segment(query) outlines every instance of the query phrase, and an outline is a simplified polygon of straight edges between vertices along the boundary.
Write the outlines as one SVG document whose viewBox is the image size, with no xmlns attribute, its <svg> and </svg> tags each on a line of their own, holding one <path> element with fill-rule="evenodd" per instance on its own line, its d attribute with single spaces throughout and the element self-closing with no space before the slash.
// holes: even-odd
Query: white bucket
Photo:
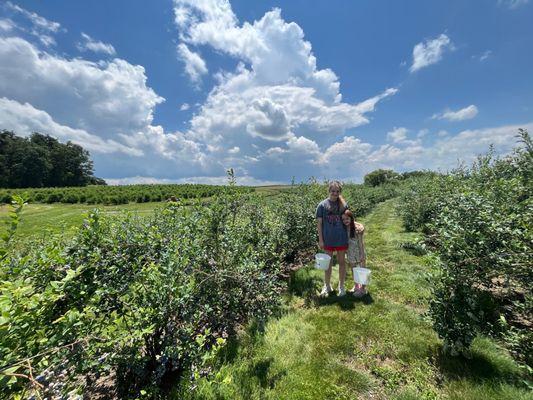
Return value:
<svg viewBox="0 0 533 400">
<path fill-rule="evenodd" d="M 332 257 L 327 254 L 321 253 L 319 253 L 315 255 L 315 268 L 319 269 L 320 270 L 324 270 L 324 271 L 328 269 L 331 258 Z"/>
<path fill-rule="evenodd" d="M 369 285 L 370 281 L 371 270 L 366 268 L 360 267 L 354 267 L 353 270 L 354 279 L 356 283 L 364 285 Z"/>
</svg>

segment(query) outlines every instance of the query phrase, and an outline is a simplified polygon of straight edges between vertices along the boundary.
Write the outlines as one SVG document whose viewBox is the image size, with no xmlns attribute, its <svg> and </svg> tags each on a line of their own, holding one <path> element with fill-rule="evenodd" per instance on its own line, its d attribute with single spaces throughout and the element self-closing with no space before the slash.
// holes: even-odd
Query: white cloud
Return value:
<svg viewBox="0 0 533 400">
<path fill-rule="evenodd" d="M 121 185 L 144 184 L 179 184 L 196 183 L 214 185 L 224 185 L 228 184 L 228 178 L 225 174 L 224 176 L 194 176 L 176 179 L 169 179 L 153 177 L 139 176 L 135 176 L 123 178 L 105 178 L 105 181 L 110 185 Z M 286 182 L 267 180 L 260 180 L 250 176 L 237 176 L 236 181 L 237 185 L 244 186 L 264 186 L 286 184 Z"/>
<path fill-rule="evenodd" d="M 447 110 L 439 114 L 434 114 L 431 119 L 445 119 L 449 121 L 461 121 L 474 118 L 478 113 L 478 108 L 474 105 L 470 105 L 466 107 L 457 111 Z"/>
<path fill-rule="evenodd" d="M 181 43 L 177 46 L 177 50 L 180 58 L 185 64 L 185 70 L 191 80 L 194 84 L 198 84 L 201 80 L 201 76 L 206 74 L 208 71 L 206 64 L 199 54 L 189 50 L 188 45 Z"/>
<path fill-rule="evenodd" d="M 201 145 L 186 137 L 181 132 L 165 133 L 162 127 L 152 125 L 154 108 L 164 100 L 146 85 L 146 75 L 143 67 L 132 65 L 120 59 L 95 63 L 80 59 L 66 59 L 41 51 L 24 39 L 14 37 L 0 39 L 0 74 L 3 78 L 0 82 L 0 94 L 3 98 L 3 111 L 0 115 L 0 124 L 2 128 L 14 130 L 17 134 L 26 135 L 36 130 L 66 140 L 71 140 L 90 150 L 95 159 L 95 166 L 113 171 L 118 167 L 134 172 L 150 171 L 163 177 L 169 174 L 181 176 L 206 171 L 207 162 Z M 122 157 L 106 158 L 100 155 L 107 153 L 123 153 Z"/>
<path fill-rule="evenodd" d="M 18 102 L 2 97 L 0 100 L 0 123 L 3 129 L 11 130 L 20 135 L 26 136 L 33 132 L 38 132 L 44 134 L 49 134 L 63 141 L 71 141 L 80 145 L 91 152 L 102 153 L 110 153 L 119 152 L 135 156 L 142 156 L 142 151 L 136 148 L 126 146 L 114 140 L 106 140 L 91 134 L 82 129 L 76 129 L 56 123 L 51 116 L 44 111 L 36 109 L 31 105 L 27 103 L 22 104 Z"/>
<path fill-rule="evenodd" d="M 417 138 L 422 138 L 426 136 L 429 132 L 430 131 L 426 128 L 419 130 L 417 134 Z"/>
<path fill-rule="evenodd" d="M 3 20 L 7 21 L 9 30 L 13 30 L 15 27 L 21 31 L 28 33 L 38 39 L 44 46 L 49 47 L 56 44 L 55 38 L 52 35 L 59 33 L 61 31 L 65 31 L 58 22 L 50 21 L 43 17 L 33 12 L 28 11 L 19 6 L 8 1 L 0 6 L 1 7 L 13 16 L 15 15 L 19 15 L 29 21 L 30 27 L 25 27 L 14 24 L 12 20 Z"/>
<path fill-rule="evenodd" d="M 429 40 L 416 44 L 413 50 L 413 62 L 410 68 L 410 72 L 415 72 L 430 65 L 437 63 L 442 59 L 443 53 L 447 50 L 453 50 L 454 47 L 452 42 L 446 34 L 442 34 L 435 39 Z"/>
<path fill-rule="evenodd" d="M 293 136 L 287 142 L 287 147 L 295 153 L 301 153 L 312 156 L 316 156 L 320 154 L 320 149 L 317 143 L 314 141 L 302 136 L 299 137 Z"/>
<path fill-rule="evenodd" d="M 11 2 L 7 1 L 5 4 L 6 7 L 21 14 L 32 22 L 34 26 L 41 30 L 46 31 L 53 33 L 56 33 L 60 31 L 61 27 L 60 23 L 52 21 L 50 21 L 43 17 L 33 12 L 30 12 Z"/>
<path fill-rule="evenodd" d="M 479 61 L 482 62 L 489 58 L 492 54 L 492 52 L 491 50 L 487 50 L 479 57 Z"/>
<path fill-rule="evenodd" d="M 359 138 L 351 137 L 344 137 L 342 142 L 339 142 L 332 145 L 322 154 L 319 160 L 319 164 L 330 167 L 350 168 L 352 163 L 364 162 L 365 158 L 369 155 L 372 148 L 372 145 L 361 141 Z"/>
<path fill-rule="evenodd" d="M 102 53 L 115 56 L 116 52 L 114 48 L 111 44 L 104 43 L 100 41 L 97 41 L 88 35 L 82 32 L 82 38 L 85 40 L 81 43 L 78 43 L 77 47 L 81 51 L 91 51 L 97 53 Z"/>
<path fill-rule="evenodd" d="M 143 67 L 133 65 L 121 59 L 105 62 L 94 63 L 80 59 L 66 59 L 43 52 L 22 38 L 0 38 L 0 74 L 3 78 L 0 82 L 0 96 L 23 103 L 29 103 L 37 109 L 47 112 L 59 124 L 86 131 L 104 137 L 116 137 L 119 133 L 130 134 L 145 130 L 152 122 L 154 107 L 165 100 L 146 85 L 146 75 Z"/>
<path fill-rule="evenodd" d="M 405 141 L 407 137 L 407 133 L 408 131 L 405 127 L 401 127 L 399 128 L 395 128 L 391 131 L 387 133 L 387 139 L 390 140 L 395 143 L 399 143 Z"/>
<path fill-rule="evenodd" d="M 218 83 L 210 92 L 205 102 L 191 121 L 191 127 L 185 136 L 197 142 L 209 143 L 208 152 L 212 158 L 219 159 L 222 166 L 232 162 L 244 171 L 253 167 L 255 172 L 262 168 L 273 173 L 278 173 L 266 164 L 268 159 L 282 161 L 287 169 L 294 167 L 296 172 L 308 167 L 310 162 L 316 162 L 320 150 L 317 141 L 327 135 L 332 136 L 369 122 L 366 114 L 376 110 L 377 103 L 397 93 L 398 89 L 390 88 L 371 98 L 355 104 L 343 102 L 338 77 L 331 69 L 318 69 L 316 59 L 312 52 L 311 44 L 304 39 L 303 31 L 296 23 L 283 20 L 280 9 L 274 9 L 252 23 L 239 23 L 228 1 L 216 0 L 193 1 L 189 0 L 175 0 L 175 19 L 180 32 L 180 39 L 189 45 L 212 49 L 219 55 L 229 55 L 239 62 L 234 72 L 221 71 L 214 75 Z M 236 147 L 247 156 L 235 157 L 229 150 Z"/>
<path fill-rule="evenodd" d="M 190 105 L 187 103 L 183 103 L 180 107 L 180 111 L 185 111 L 190 109 Z"/>
<path fill-rule="evenodd" d="M 423 146 L 420 142 L 406 140 L 397 143 L 378 146 L 365 143 L 354 137 L 344 137 L 342 141 L 331 145 L 320 159 L 320 164 L 328 171 L 326 177 L 343 176 L 360 181 L 366 173 L 379 168 L 393 169 L 397 171 L 430 169 L 444 172 L 454 169 L 462 162 L 469 164 L 473 162 L 478 155 L 486 153 L 490 145 L 494 145 L 495 152 L 500 155 L 507 154 L 518 144 L 516 136 L 519 128 L 523 128 L 529 131 L 533 131 L 533 122 L 525 124 L 501 126 L 497 127 L 462 131 L 456 134 L 451 134 L 445 131 L 438 132 L 437 139 L 427 146 Z"/>
<path fill-rule="evenodd" d="M 498 0 L 498 4 L 501 6 L 503 6 L 507 7 L 511 9 L 515 9 L 521 6 L 528 4 L 531 1 L 529 0 Z"/>
<path fill-rule="evenodd" d="M 247 124 L 246 129 L 252 136 L 258 136 L 270 140 L 278 140 L 288 138 L 290 131 L 288 120 L 284 109 L 280 104 L 274 103 L 269 99 L 265 98 L 266 99 L 256 99 L 251 104 L 252 111 L 250 120 Z"/>
<path fill-rule="evenodd" d="M 7 18 L 3 18 L 1 19 L 0 20 L 0 31 L 9 32 L 13 30 L 15 26 L 15 25 L 11 19 Z"/>
</svg>

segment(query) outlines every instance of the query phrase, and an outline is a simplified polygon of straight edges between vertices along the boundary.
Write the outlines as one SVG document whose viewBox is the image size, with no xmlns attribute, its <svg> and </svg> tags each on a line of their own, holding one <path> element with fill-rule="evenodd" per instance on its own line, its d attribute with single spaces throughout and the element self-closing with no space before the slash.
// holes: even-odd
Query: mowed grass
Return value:
<svg viewBox="0 0 533 400">
<path fill-rule="evenodd" d="M 125 212 L 131 212 L 140 215 L 149 215 L 157 208 L 164 206 L 165 202 L 149 202 L 145 203 L 133 203 L 118 205 L 105 205 L 97 204 L 93 205 L 83 204 L 65 204 L 61 203 L 45 204 L 35 203 L 29 204 L 24 208 L 21 222 L 18 226 L 16 236 L 20 238 L 46 236 L 50 234 L 64 233 L 69 234 L 82 224 L 83 220 L 90 211 L 97 208 L 102 212 L 110 215 Z M 267 198 L 273 198 L 278 195 L 283 191 L 290 190 L 292 186 L 288 185 L 279 185 L 275 186 L 265 186 L 256 188 L 256 193 L 261 196 Z M 0 205 L 0 223 L 4 221 L 8 222 L 8 214 L 11 208 L 9 205 Z M 0 232 L 6 230 L 5 226 L 0 225 Z M 205 198 L 201 201 L 207 201 L 213 198 Z"/>
<path fill-rule="evenodd" d="M 84 219 L 90 211 L 96 208 L 105 214 L 111 215 L 127 211 L 141 215 L 147 215 L 153 212 L 155 208 L 160 207 L 165 203 L 132 203 L 113 206 L 79 204 L 29 204 L 24 208 L 21 221 L 17 229 L 16 237 L 21 238 L 46 236 L 50 234 L 66 233 L 67 234 L 72 233 L 75 229 L 81 225 Z M 7 204 L 0 206 L 0 221 L 7 221 L 10 208 Z M 0 231 L 6 228 L 1 226 Z"/>
<path fill-rule="evenodd" d="M 301 269 L 292 277 L 285 309 L 278 318 L 272 319 L 263 328 L 253 325 L 241 333 L 238 340 L 228 344 L 219 357 L 217 367 L 209 379 L 199 379 L 197 388 L 189 397 L 200 399 L 464 399 L 533 399 L 523 382 L 524 376 L 516 363 L 490 339 L 480 337 L 474 342 L 471 358 L 451 357 L 443 354 L 441 342 L 430 326 L 419 314 L 426 308 L 425 297 L 430 293 L 422 273 L 427 270 L 422 258 L 408 253 L 399 245 L 403 242 L 413 240 L 416 235 L 403 232 L 400 221 L 394 212 L 394 201 L 389 201 L 378 206 L 376 210 L 363 221 L 367 228 L 368 265 L 374 272 L 369 296 L 363 299 L 331 297 L 321 300 L 317 295 L 322 282 L 322 273 L 309 267 Z"/>
</svg>

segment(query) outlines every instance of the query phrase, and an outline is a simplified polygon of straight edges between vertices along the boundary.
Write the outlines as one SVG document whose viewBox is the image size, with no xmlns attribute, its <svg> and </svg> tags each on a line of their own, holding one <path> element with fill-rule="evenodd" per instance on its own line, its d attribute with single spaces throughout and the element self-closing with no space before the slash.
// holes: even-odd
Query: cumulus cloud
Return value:
<svg viewBox="0 0 533 400">
<path fill-rule="evenodd" d="M 183 103 L 180 107 L 180 111 L 185 111 L 190 109 L 190 105 L 187 103 Z"/>
<path fill-rule="evenodd" d="M 202 146 L 178 132 L 166 133 L 162 127 L 152 125 L 154 108 L 165 100 L 146 85 L 147 78 L 143 67 L 130 64 L 124 60 L 117 59 L 95 63 L 80 59 L 67 59 L 41 51 L 26 40 L 16 37 L 0 38 L 0 75 L 4 78 L 0 82 L 0 95 L 2 99 L 2 111 L 0 115 L 0 126 L 22 135 L 37 131 L 75 142 L 88 149 L 95 158 L 95 166 L 114 171 L 118 165 L 125 170 L 141 172 L 145 170 L 164 175 L 170 172 L 180 175 L 203 172 L 207 163 Z M 105 153 L 122 153 L 124 158 L 104 158 Z M 139 161 L 140 156 L 151 162 L 145 163 Z"/>
<path fill-rule="evenodd" d="M 391 131 L 387 133 L 387 139 L 390 140 L 395 143 L 399 143 L 405 141 L 406 139 L 408 130 L 405 128 L 401 127 L 399 128 L 395 128 Z"/>
<path fill-rule="evenodd" d="M 440 119 L 440 120 L 444 119 L 450 121 L 461 121 L 474 118 L 478 113 L 478 108 L 474 105 L 470 105 L 466 107 L 457 111 L 447 110 L 441 113 L 432 115 L 432 119 Z"/>
<path fill-rule="evenodd" d="M 97 53 L 101 53 L 106 54 L 111 56 L 116 54 L 115 48 L 110 44 L 104 43 L 100 41 L 95 40 L 87 34 L 82 33 L 83 42 L 77 44 L 77 48 L 81 51 L 91 51 Z"/>
<path fill-rule="evenodd" d="M 205 102 L 191 120 L 191 128 L 185 135 L 195 141 L 209 143 L 208 152 L 213 158 L 222 159 L 221 164 L 234 163 L 245 172 L 251 165 L 257 172 L 267 160 L 282 160 L 287 168 L 292 162 L 298 170 L 317 160 L 319 151 L 317 140 L 327 135 L 337 135 L 348 129 L 369 123 L 367 113 L 375 111 L 379 102 L 397 93 L 397 88 L 390 88 L 375 96 L 355 104 L 343 102 L 338 77 L 331 69 L 319 69 L 310 43 L 305 40 L 303 31 L 299 25 L 293 22 L 286 22 L 281 15 L 281 10 L 276 8 L 266 13 L 258 21 L 239 23 L 227 0 L 207 0 L 199 2 L 190 0 L 175 0 L 175 21 L 180 33 L 180 40 L 192 47 L 201 46 L 215 51 L 218 56 L 225 55 L 237 60 L 238 64 L 234 71 L 219 71 L 215 76 L 217 84 L 210 92 Z M 236 147 L 249 156 L 237 159 L 229 150 Z M 302 154 L 313 155 L 304 160 Z"/>
<path fill-rule="evenodd" d="M 194 84 L 198 84 L 201 80 L 201 76 L 206 74 L 208 70 L 205 62 L 198 53 L 191 51 L 186 44 L 180 43 L 177 47 L 178 54 L 180 59 L 185 63 L 185 71 L 191 80 Z"/>
<path fill-rule="evenodd" d="M 47 112 L 60 124 L 94 133 L 104 137 L 115 136 L 120 133 L 129 134 L 144 130 L 153 121 L 153 108 L 165 100 L 146 85 L 146 75 L 143 67 L 130 64 L 124 60 L 118 59 L 108 62 L 95 63 L 80 59 L 66 59 L 43 52 L 25 40 L 17 37 L 0 38 L 0 74 L 3 78 L 0 82 L 0 95 L 22 103 L 28 102 L 36 108 Z"/>
<path fill-rule="evenodd" d="M 445 34 L 442 34 L 435 39 L 429 39 L 424 42 L 416 44 L 413 50 L 413 62 L 410 68 L 410 72 L 415 72 L 425 67 L 439 62 L 442 58 L 445 51 L 449 50 L 453 50 L 454 46 L 449 37 Z"/>
<path fill-rule="evenodd" d="M 494 145 L 495 152 L 500 155 L 507 154 L 518 144 L 516 135 L 520 127 L 531 131 L 533 127 L 533 122 L 522 125 L 511 125 L 472 130 L 465 130 L 455 134 L 439 132 L 433 142 L 423 145 L 421 141 L 401 140 L 392 144 L 376 146 L 366 143 L 355 137 L 344 137 L 342 141 L 334 144 L 327 148 L 320 160 L 320 164 L 326 168 L 329 173 L 326 177 L 337 176 L 344 176 L 351 179 L 361 180 L 365 174 L 379 168 L 393 169 L 397 171 L 430 169 L 445 172 L 455 168 L 462 162 L 469 164 L 473 162 L 478 154 L 486 153 L 490 145 Z M 403 134 L 396 135 L 402 139 Z"/>
<path fill-rule="evenodd" d="M 0 100 L 0 123 L 3 129 L 10 130 L 22 135 L 28 135 L 33 132 L 38 132 L 44 134 L 49 134 L 64 141 L 70 141 L 81 145 L 90 152 L 103 153 L 111 153 L 118 152 L 136 156 L 140 156 L 144 153 L 137 148 L 129 147 L 110 139 L 106 140 L 91 134 L 82 129 L 76 129 L 63 125 L 59 124 L 46 112 L 35 108 L 31 105 L 27 103 L 22 104 L 18 102 L 2 97 Z"/>
<path fill-rule="evenodd" d="M 370 154 L 372 148 L 371 144 L 363 142 L 358 138 L 350 136 L 348 137 L 344 137 L 342 141 L 332 145 L 323 153 L 319 159 L 319 164 L 326 165 L 330 167 L 337 166 L 337 168 L 342 167 L 350 168 L 351 163 L 363 163 L 368 155 Z"/>
</svg>

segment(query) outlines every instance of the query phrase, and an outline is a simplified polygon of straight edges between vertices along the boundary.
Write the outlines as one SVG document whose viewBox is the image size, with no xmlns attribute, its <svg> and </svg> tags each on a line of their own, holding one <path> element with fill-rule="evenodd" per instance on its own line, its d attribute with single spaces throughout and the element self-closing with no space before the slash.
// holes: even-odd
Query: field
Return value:
<svg viewBox="0 0 533 400">
<path fill-rule="evenodd" d="M 42 397 L 83 396 L 94 398 L 261 399 L 479 399 L 530 399 L 531 380 L 527 335 L 513 319 L 518 314 L 506 303 L 508 329 L 489 330 L 469 322 L 478 319 L 470 310 L 462 325 L 458 335 L 455 319 L 442 319 L 438 306 L 475 307 L 447 298 L 441 282 L 446 247 L 439 248 L 438 238 L 446 238 L 448 246 L 456 246 L 453 227 L 477 216 L 470 213 L 447 216 L 448 231 L 429 237 L 422 219 L 447 214 L 426 212 L 442 205 L 440 198 L 453 200 L 454 191 L 475 187 L 475 175 L 470 179 L 424 175 L 415 179 L 376 186 L 346 185 L 343 192 L 356 216 L 365 223 L 369 266 L 374 272 L 369 296 L 362 299 L 318 296 L 323 274 L 312 268 L 312 256 L 316 251 L 316 224 L 314 218 L 315 205 L 324 197 L 325 187 L 315 182 L 295 186 L 263 187 L 252 192 L 229 189 L 193 201 L 134 203 L 96 207 L 80 204 L 29 204 L 22 209 L 21 220 L 8 215 L 7 205 L 0 208 L 0 217 L 18 224 L 16 232 L 5 244 L 0 262 L 0 336 L 0 396 Z M 446 344 L 451 334 L 469 345 L 460 352 Z M 517 246 L 521 246 L 522 231 L 514 229 Z M 489 307 L 500 307 L 495 296 Z M 485 185 L 475 189 L 482 195 Z M 466 232 L 458 226 L 456 235 Z"/>
<path fill-rule="evenodd" d="M 262 332 L 253 327 L 242 332 L 239 340 L 232 344 L 221 356 L 221 363 L 214 379 L 200 381 L 199 388 L 192 398 L 203 399 L 451 399 L 457 400 L 499 399 L 531 399 L 531 393 L 520 384 L 523 375 L 521 369 L 496 343 L 485 337 L 480 337 L 474 342 L 471 358 L 451 357 L 443 353 L 441 342 L 431 328 L 431 324 L 419 316 L 427 307 L 425 300 L 429 294 L 428 282 L 423 277 L 427 268 L 422 257 L 412 255 L 398 245 L 415 239 L 416 235 L 404 231 L 394 209 L 394 203 L 389 201 L 381 205 L 363 221 L 367 229 L 367 244 L 369 251 L 369 266 L 373 271 L 373 280 L 368 297 L 361 299 L 332 297 L 325 299 L 317 298 L 323 275 L 310 265 L 296 272 L 292 278 L 285 309 L 281 316 L 269 322 Z"/>
<path fill-rule="evenodd" d="M 55 233 L 68 232 L 80 226 L 89 211 L 97 208 L 105 214 L 111 215 L 123 212 L 129 212 L 139 215 L 147 215 L 153 212 L 157 208 L 163 207 L 166 202 L 155 202 L 139 203 L 133 202 L 125 204 L 112 205 L 98 204 L 64 204 L 60 203 L 48 204 L 31 203 L 24 209 L 24 215 L 18 228 L 17 234 L 21 237 L 36 236 L 40 236 L 45 235 L 49 232 Z M 264 186 L 255 188 L 255 191 L 266 198 L 277 196 L 281 192 L 290 190 L 291 185 L 279 185 L 277 186 Z M 6 220 L 9 209 L 8 204 L 0 204 L 0 221 Z"/>
</svg>

